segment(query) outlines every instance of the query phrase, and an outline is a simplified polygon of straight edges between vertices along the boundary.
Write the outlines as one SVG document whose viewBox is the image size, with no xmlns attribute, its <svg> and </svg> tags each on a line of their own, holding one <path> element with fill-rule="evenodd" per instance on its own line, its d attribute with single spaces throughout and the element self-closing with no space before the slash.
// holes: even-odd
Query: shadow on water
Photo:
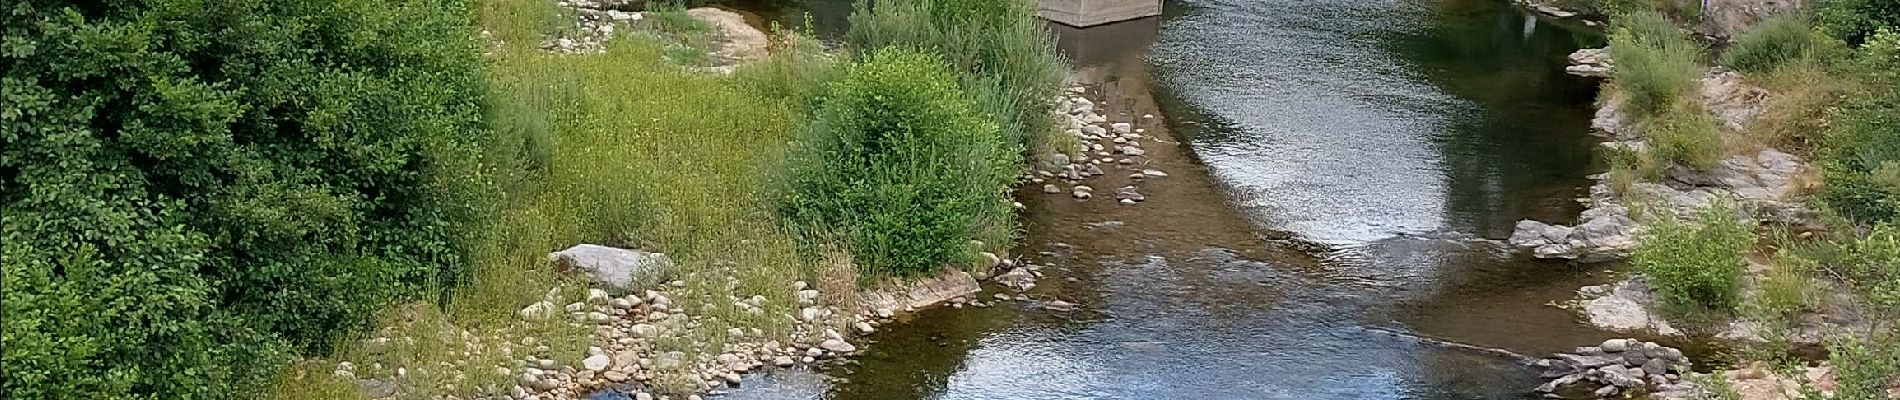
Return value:
<svg viewBox="0 0 1900 400">
<path fill-rule="evenodd" d="M 1577 287 L 1603 281 L 1604 271 L 1527 259 L 1498 242 L 1520 218 L 1563 221 L 1577 214 L 1595 142 L 1586 133 L 1593 83 L 1561 74 L 1564 55 L 1601 39 L 1541 24 L 1497 0 L 1184 0 L 1169 3 L 1167 15 L 1085 29 L 1052 26 L 1060 47 L 1076 64 L 1075 80 L 1088 85 L 1110 120 L 1133 122 L 1153 136 L 1146 168 L 1166 169 L 1172 176 L 1139 183 L 1150 200 L 1135 207 L 1042 194 L 1037 186 L 1017 195 L 1028 206 L 1019 256 L 1047 268 L 1032 301 L 995 307 L 927 310 L 873 334 L 863 356 L 820 370 L 777 371 L 749 377 L 735 399 L 1061 399 L 1200 398 L 1270 399 L 1417 399 L 1528 398 L 1536 376 L 1516 359 L 1478 348 L 1536 356 L 1612 337 L 1578 324 L 1571 313 L 1546 304 L 1570 298 Z M 819 32 L 840 31 L 849 3 L 826 0 L 814 10 Z M 1071 313 L 1045 310 L 1038 305 L 1055 298 L 1082 305 Z M 1132 184 L 1113 169 L 1097 189 Z M 1285 235 L 1324 244 L 1318 251 L 1288 245 Z M 796 13 L 782 10 L 760 12 L 775 21 Z"/>
</svg>

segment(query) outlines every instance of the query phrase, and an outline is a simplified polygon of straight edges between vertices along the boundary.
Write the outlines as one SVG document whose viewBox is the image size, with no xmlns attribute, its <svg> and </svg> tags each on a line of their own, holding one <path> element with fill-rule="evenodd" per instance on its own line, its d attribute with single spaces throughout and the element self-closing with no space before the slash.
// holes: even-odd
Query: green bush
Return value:
<svg viewBox="0 0 1900 400">
<path fill-rule="evenodd" d="M 1889 389 L 1900 386 L 1900 337 L 1891 336 L 1894 332 L 1888 332 L 1886 336 L 1867 341 L 1837 341 L 1829 343 L 1830 362 L 1835 366 L 1836 382 L 1832 398 L 1846 400 L 1883 400 L 1892 398 Z"/>
<path fill-rule="evenodd" d="M 382 303 L 458 274 L 464 247 L 460 228 L 484 212 L 490 202 L 478 150 L 488 142 L 483 116 L 482 62 L 464 2 L 449 0 L 366 2 L 268 0 L 243 2 L 17 2 L 6 5 L 0 84 L 0 214 L 4 214 L 3 368 L 0 377 L 8 398 L 251 398 L 294 348 L 321 350 L 338 332 L 362 325 Z"/>
<path fill-rule="evenodd" d="M 1725 312 L 1732 311 L 1739 302 L 1739 284 L 1747 266 L 1743 256 L 1755 239 L 1752 227 L 1731 208 L 1719 204 L 1696 212 L 1693 219 L 1685 221 L 1665 217 L 1653 225 L 1632 254 L 1631 262 L 1646 274 L 1663 299 L 1668 309 L 1679 314 L 1693 314 L 1704 311 Z"/>
<path fill-rule="evenodd" d="M 1008 236 L 1013 212 L 1005 194 L 1013 176 L 1014 146 L 1004 143 L 996 125 L 974 110 L 965 94 L 957 87 L 956 78 L 937 56 L 889 47 L 871 54 L 832 83 L 812 126 L 800 136 L 789 154 L 790 191 L 781 208 L 791 221 L 842 237 L 865 276 L 908 276 L 933 271 L 942 265 L 972 261 L 971 240 L 999 243 Z"/>
<path fill-rule="evenodd" d="M 1665 18 L 1653 12 L 1637 12 L 1619 18 L 1612 34 L 1610 47 L 1615 65 L 1612 71 L 1614 84 L 1628 95 L 1628 105 L 1639 118 L 1664 112 L 1696 86 L 1701 74 L 1697 64 L 1700 48 L 1681 33 Z"/>
<path fill-rule="evenodd" d="M 1863 45 L 1858 61 L 1859 67 L 1866 71 L 1874 91 L 1872 96 L 1856 100 L 1836 109 L 1826 130 L 1822 159 L 1823 177 L 1826 189 L 1823 197 L 1831 208 L 1845 216 L 1861 222 L 1895 221 L 1900 203 L 1900 71 L 1900 37 L 1900 33 L 1882 33 Z"/>
<path fill-rule="evenodd" d="M 1844 55 L 1845 47 L 1837 43 L 1831 38 L 1813 29 L 1811 21 L 1807 17 L 1797 14 L 1783 14 L 1769 18 L 1735 39 L 1733 44 L 1722 57 L 1722 64 L 1746 73 L 1766 73 L 1792 62 L 1803 60 L 1825 61 Z"/>
<path fill-rule="evenodd" d="M 1884 29 L 1900 29 L 1900 0 L 1821 0 L 1815 6 L 1817 19 L 1820 26 L 1836 37 L 1853 44 L 1859 44 L 1871 38 L 1878 32 Z"/>
<path fill-rule="evenodd" d="M 1043 153 L 1074 150 L 1073 138 L 1061 131 L 1057 121 L 1052 117 L 1053 102 L 1067 73 L 1067 67 L 1055 49 L 1044 22 L 1035 18 L 1035 2 L 1016 0 L 894 0 L 859 3 L 850 19 L 849 41 L 861 57 L 891 46 L 934 52 L 943 56 L 958 76 L 964 90 L 976 100 L 976 107 L 993 119 L 1007 139 Z"/>
</svg>

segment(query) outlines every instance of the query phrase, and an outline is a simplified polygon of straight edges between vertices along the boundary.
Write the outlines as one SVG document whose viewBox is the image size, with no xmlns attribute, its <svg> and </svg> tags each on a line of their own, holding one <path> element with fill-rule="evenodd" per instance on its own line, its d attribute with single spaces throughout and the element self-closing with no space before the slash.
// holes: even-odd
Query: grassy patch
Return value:
<svg viewBox="0 0 1900 400">
<path fill-rule="evenodd" d="M 1822 133 L 1828 129 L 1828 112 L 1846 99 L 1859 97 L 1864 91 L 1856 75 L 1837 72 L 1828 62 L 1810 59 L 1802 59 L 1793 61 L 1770 71 L 1748 76 L 1749 80 L 1774 93 L 1764 106 L 1762 113 L 1750 122 L 1747 131 L 1751 139 L 1767 146 L 1798 151 L 1810 151 L 1819 147 L 1825 140 Z"/>
<path fill-rule="evenodd" d="M 1650 149 L 1649 155 L 1655 158 L 1651 163 L 1657 165 L 1677 163 L 1698 169 L 1705 169 L 1715 166 L 1725 154 L 1726 142 L 1720 126 L 1714 117 L 1703 110 L 1699 103 L 1685 100 L 1676 102 L 1669 110 L 1637 123 L 1649 140 Z"/>
</svg>

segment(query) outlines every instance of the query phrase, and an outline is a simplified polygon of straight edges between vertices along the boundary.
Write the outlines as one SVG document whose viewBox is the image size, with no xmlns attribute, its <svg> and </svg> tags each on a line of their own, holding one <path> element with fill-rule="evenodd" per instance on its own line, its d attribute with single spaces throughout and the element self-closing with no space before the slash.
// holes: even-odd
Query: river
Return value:
<svg viewBox="0 0 1900 400">
<path fill-rule="evenodd" d="M 1595 85 L 1561 73 L 1564 55 L 1599 39 L 1527 17 L 1502 0 L 1180 0 L 1168 2 L 1166 16 L 1085 29 L 1054 26 L 1061 49 L 1077 63 L 1076 77 L 1117 121 L 1131 121 L 1170 142 L 1150 144 L 1149 166 L 1171 174 L 1142 184 L 1150 200 L 1135 207 L 1044 194 L 1034 185 L 1018 195 L 1028 207 L 1019 255 L 1048 272 L 1028 302 L 926 310 L 872 334 L 862 356 L 822 370 L 775 371 L 750 377 L 729 399 L 1527 399 L 1537 373 L 1504 352 L 1538 356 L 1614 337 L 1578 323 L 1574 315 L 1548 304 L 1569 299 L 1580 286 L 1607 281 L 1608 271 L 1525 258 L 1500 243 L 1520 218 L 1565 222 L 1577 214 L 1595 143 L 1586 132 Z M 838 0 L 817 1 L 815 21 L 840 21 Z M 1051 311 L 1038 305 L 1056 299 L 1080 304 L 1075 311 Z"/>
</svg>

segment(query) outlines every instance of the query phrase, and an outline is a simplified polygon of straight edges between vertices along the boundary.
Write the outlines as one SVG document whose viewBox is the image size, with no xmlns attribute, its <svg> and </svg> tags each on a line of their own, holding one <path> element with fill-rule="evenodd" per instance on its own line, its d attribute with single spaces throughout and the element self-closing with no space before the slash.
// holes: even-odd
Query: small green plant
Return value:
<svg viewBox="0 0 1900 400">
<path fill-rule="evenodd" d="M 1736 209 L 1723 204 L 1716 204 L 1696 212 L 1692 219 L 1685 221 L 1670 217 L 1658 218 L 1632 255 L 1631 261 L 1647 275 L 1664 300 L 1667 310 L 1682 316 L 1732 312 L 1739 303 L 1739 286 L 1746 267 L 1744 252 L 1748 251 L 1755 239 L 1753 226 L 1738 215 Z"/>
<path fill-rule="evenodd" d="M 1611 52 L 1616 64 L 1612 71 L 1614 84 L 1625 93 L 1631 110 L 1640 118 L 1661 113 L 1676 105 L 1684 95 L 1696 85 L 1701 73 L 1696 64 L 1701 48 L 1681 33 L 1665 18 L 1658 14 L 1644 11 L 1629 14 L 1620 18 L 1611 36 Z"/>
<path fill-rule="evenodd" d="M 1004 194 L 1013 177 L 1014 145 L 1005 143 L 996 126 L 975 110 L 940 57 L 914 51 L 889 48 L 873 53 L 832 83 L 813 123 L 793 147 L 789 160 L 790 190 L 780 209 L 792 221 L 842 238 L 866 277 L 909 276 L 933 271 L 945 265 L 968 263 L 973 255 L 969 242 L 1004 243 L 1012 230 L 1012 210 Z"/>
</svg>

